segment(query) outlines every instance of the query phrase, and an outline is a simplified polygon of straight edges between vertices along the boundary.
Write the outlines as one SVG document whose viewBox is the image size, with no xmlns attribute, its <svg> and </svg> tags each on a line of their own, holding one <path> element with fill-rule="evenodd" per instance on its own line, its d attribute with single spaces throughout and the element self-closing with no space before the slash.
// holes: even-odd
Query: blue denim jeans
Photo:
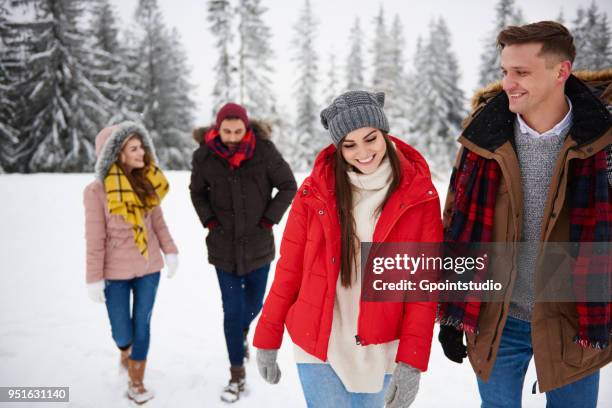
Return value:
<svg viewBox="0 0 612 408">
<path fill-rule="evenodd" d="M 391 377 L 390 373 L 385 375 L 383 389 L 377 393 L 355 393 L 347 391 L 344 385 L 329 364 L 310 364 L 298 363 L 297 367 L 300 380 L 308 408 L 380 408 L 384 407 L 384 396 L 389 384 Z"/>
<path fill-rule="evenodd" d="M 520 408 L 524 380 L 533 352 L 531 341 L 531 326 L 530 322 L 523 321 L 509 316 L 502 334 L 500 346 L 490 379 L 487 383 L 478 378 L 478 385 L 482 403 L 481 408 Z M 599 370 L 591 375 L 580 380 L 546 392 L 547 408 L 593 408 L 597 406 L 599 380 Z"/>
<path fill-rule="evenodd" d="M 237 276 L 216 268 L 222 299 L 224 315 L 224 333 L 231 366 L 243 366 L 244 356 L 243 333 L 248 330 L 251 323 L 262 309 L 270 265 L 268 264 L 243 276 Z"/>
<path fill-rule="evenodd" d="M 160 277 L 160 273 L 156 272 L 145 276 L 128 280 L 105 280 L 105 290 L 106 304 L 111 326 L 112 336 L 117 346 L 123 348 L 132 345 L 131 359 L 140 361 L 146 359 L 150 342 L 150 322 Z M 130 296 L 133 292 L 133 312 L 130 314 Z"/>
</svg>

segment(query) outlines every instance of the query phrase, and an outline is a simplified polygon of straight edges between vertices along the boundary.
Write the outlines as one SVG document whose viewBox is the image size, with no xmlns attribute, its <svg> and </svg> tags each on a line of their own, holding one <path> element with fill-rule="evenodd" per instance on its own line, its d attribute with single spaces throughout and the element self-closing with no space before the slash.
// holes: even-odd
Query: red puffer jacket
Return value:
<svg viewBox="0 0 612 408">
<path fill-rule="evenodd" d="M 280 255 L 271 289 L 266 299 L 255 333 L 254 346 L 263 349 L 278 349 L 281 345 L 285 325 L 294 343 L 321 360 L 326 361 L 329 338 L 331 331 L 336 287 L 340 266 L 340 227 L 336 208 L 334 171 L 335 147 L 331 144 L 318 155 L 312 173 L 303 183 L 294 199 L 281 243 Z M 373 242 L 439 242 L 443 239 L 439 199 L 432 182 L 427 164 L 417 151 L 398 139 L 393 138 L 403 171 L 400 185 L 387 202 L 376 225 L 373 237 Z M 361 300 L 360 304 L 357 335 L 361 345 L 378 344 L 400 339 L 396 361 L 408 364 L 423 371 L 427 370 L 435 317 L 435 303 L 368 302 Z"/>
</svg>

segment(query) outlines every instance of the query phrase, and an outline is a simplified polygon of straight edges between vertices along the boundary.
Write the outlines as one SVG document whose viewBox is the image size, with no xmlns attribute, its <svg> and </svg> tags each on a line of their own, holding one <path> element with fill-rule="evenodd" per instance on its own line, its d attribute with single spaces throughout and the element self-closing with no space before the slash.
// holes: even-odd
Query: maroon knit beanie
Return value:
<svg viewBox="0 0 612 408">
<path fill-rule="evenodd" d="M 249 125 L 249 122 L 247 113 L 245 108 L 238 104 L 234 103 L 226 103 L 218 112 L 216 118 L 215 127 L 219 131 L 222 121 L 228 118 L 238 118 L 243 121 L 243 122 L 248 129 Z"/>
</svg>

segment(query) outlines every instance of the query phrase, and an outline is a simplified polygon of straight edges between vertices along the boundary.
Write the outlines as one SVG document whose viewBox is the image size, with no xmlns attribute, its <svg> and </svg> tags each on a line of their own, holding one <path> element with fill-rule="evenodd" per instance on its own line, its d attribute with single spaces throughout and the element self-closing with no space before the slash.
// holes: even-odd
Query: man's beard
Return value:
<svg viewBox="0 0 612 408">
<path fill-rule="evenodd" d="M 233 154 L 237 149 L 239 145 L 239 143 L 226 143 L 226 147 L 228 148 L 229 152 Z"/>
</svg>

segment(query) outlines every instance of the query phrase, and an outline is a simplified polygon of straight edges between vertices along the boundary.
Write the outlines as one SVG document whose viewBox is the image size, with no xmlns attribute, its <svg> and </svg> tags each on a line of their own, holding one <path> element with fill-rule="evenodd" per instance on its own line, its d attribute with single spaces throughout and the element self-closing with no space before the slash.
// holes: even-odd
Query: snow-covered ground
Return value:
<svg viewBox="0 0 612 408">
<path fill-rule="evenodd" d="M 124 396 L 126 379 L 118 375 L 118 353 L 111 338 L 109 323 L 104 305 L 92 303 L 87 297 L 84 282 L 84 255 L 82 189 L 92 179 L 92 175 L 40 175 L 0 175 L 0 182 L 0 244 L 0 386 L 70 386 L 70 404 L 39 403 L 30 406 L 113 407 L 131 406 Z M 219 401 L 219 394 L 229 377 L 227 355 L 223 337 L 221 300 L 214 269 L 207 262 L 204 241 L 205 234 L 191 205 L 188 193 L 189 172 L 168 172 L 172 190 L 163 204 L 166 218 L 180 251 L 180 269 L 173 281 L 162 277 L 152 321 L 152 334 L 146 383 L 157 394 L 147 407 L 210 407 L 227 406 Z M 468 363 L 460 365 L 449 362 L 443 355 L 438 342 L 434 340 L 429 371 L 423 375 L 414 407 L 477 407 L 479 403 L 475 377 Z M 259 378 L 254 360 L 247 364 L 248 392 L 235 407 L 305 407 L 292 354 L 291 342 L 286 335 L 279 359 L 283 376 L 279 385 L 268 385 Z M 612 366 L 601 371 L 599 407 L 612 407 Z M 532 363 L 527 374 L 523 401 L 525 407 L 545 407 L 544 394 L 531 395 L 531 386 L 536 379 Z M 275 228 L 278 244 L 284 227 L 284 222 Z M 437 185 L 441 195 L 445 190 L 445 181 Z"/>
</svg>

